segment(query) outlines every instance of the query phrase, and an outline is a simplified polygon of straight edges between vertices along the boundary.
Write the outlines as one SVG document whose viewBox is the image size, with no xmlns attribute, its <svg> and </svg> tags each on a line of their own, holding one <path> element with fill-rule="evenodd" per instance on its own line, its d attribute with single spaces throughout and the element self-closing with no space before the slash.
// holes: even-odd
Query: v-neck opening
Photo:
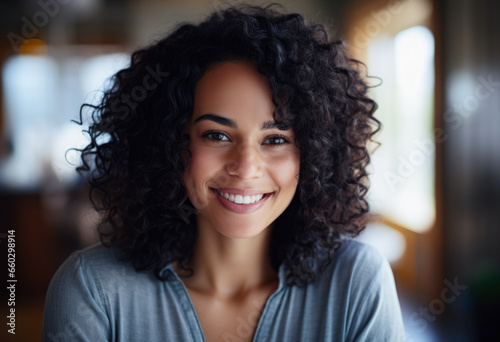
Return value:
<svg viewBox="0 0 500 342">
<path fill-rule="evenodd" d="M 267 298 L 252 339 L 252 342 L 257 342 L 259 335 L 264 328 L 262 327 L 265 323 L 264 319 L 269 310 L 270 303 L 277 294 L 281 292 L 286 285 L 284 263 L 280 265 L 278 273 L 279 281 L 278 288 L 272 293 Z M 190 311 L 196 322 L 195 323 L 198 328 L 199 336 L 200 334 L 204 342 L 206 342 L 205 334 L 202 328 L 201 322 L 195 307 L 192 299 L 186 286 L 179 276 L 175 271 L 171 262 L 162 272 L 169 270 L 174 276 L 174 278 L 168 277 L 170 280 L 174 280 L 182 289 L 183 294 L 187 299 Z"/>
</svg>

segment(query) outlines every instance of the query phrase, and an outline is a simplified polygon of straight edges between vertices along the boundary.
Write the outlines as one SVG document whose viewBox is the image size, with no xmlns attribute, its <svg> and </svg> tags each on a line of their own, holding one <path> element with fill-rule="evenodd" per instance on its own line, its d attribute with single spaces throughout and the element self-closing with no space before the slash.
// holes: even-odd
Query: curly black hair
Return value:
<svg viewBox="0 0 500 342">
<path fill-rule="evenodd" d="M 165 38 L 132 54 L 130 66 L 116 73 L 100 104 L 95 106 L 84 104 L 80 112 L 80 121 L 83 108 L 91 108 L 91 123 L 87 131 L 91 142 L 80 151 L 83 164 L 77 168 L 79 174 L 87 173 L 92 204 L 103 216 L 97 228 L 103 245 L 118 247 L 137 270 L 153 270 L 158 278 L 163 279 L 160 271 L 170 262 L 177 261 L 181 269 L 192 272 L 187 266 L 192 259 L 196 233 L 196 211 L 188 197 L 182 176 L 189 162 L 188 137 L 183 131 L 193 111 L 194 88 L 209 66 L 220 62 L 238 60 L 251 62 L 268 81 L 276 108 L 272 117 L 283 127 L 292 127 L 300 150 L 300 172 L 297 190 L 289 206 L 274 222 L 269 251 L 273 268 L 277 271 L 282 262 L 287 266 L 287 285 L 304 286 L 316 279 L 315 264 L 321 255 L 327 256 L 320 264 L 321 273 L 331 261 L 335 251 L 345 237 L 357 235 L 365 226 L 369 207 L 365 198 L 368 188 L 366 167 L 370 159 L 366 144 L 380 128 L 380 122 L 372 116 L 377 106 L 367 95 L 368 86 L 361 71 L 361 63 L 349 57 L 345 43 L 341 40 L 331 40 L 325 26 L 307 21 L 301 14 L 286 14 L 281 6 L 272 5 L 267 7 L 248 6 L 232 7 L 215 12 L 199 25 L 183 24 Z"/>
</svg>

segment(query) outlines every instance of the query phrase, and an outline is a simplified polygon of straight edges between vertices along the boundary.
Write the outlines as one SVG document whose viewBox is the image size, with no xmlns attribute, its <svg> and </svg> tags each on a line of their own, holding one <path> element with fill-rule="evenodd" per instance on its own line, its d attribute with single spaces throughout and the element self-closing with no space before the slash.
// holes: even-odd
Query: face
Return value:
<svg viewBox="0 0 500 342">
<path fill-rule="evenodd" d="M 193 114 L 185 130 L 191 139 L 188 148 L 191 152 L 191 160 L 184 174 L 184 181 L 190 200 L 198 211 L 197 221 L 198 229 L 212 229 L 227 237 L 236 238 L 247 238 L 256 236 L 270 226 L 279 215 L 287 208 L 297 189 L 300 158 L 298 149 L 295 145 L 293 129 L 281 130 L 277 128 L 273 119 L 274 106 L 271 91 L 264 76 L 258 73 L 253 65 L 242 62 L 225 62 L 214 66 L 207 71 L 197 84 L 195 91 Z"/>
</svg>

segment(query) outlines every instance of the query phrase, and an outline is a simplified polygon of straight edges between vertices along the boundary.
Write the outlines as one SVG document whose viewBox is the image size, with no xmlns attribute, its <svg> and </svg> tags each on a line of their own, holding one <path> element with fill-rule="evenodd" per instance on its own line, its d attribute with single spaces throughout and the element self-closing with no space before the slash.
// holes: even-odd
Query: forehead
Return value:
<svg viewBox="0 0 500 342">
<path fill-rule="evenodd" d="M 275 107 L 272 98 L 272 93 L 265 77 L 259 73 L 253 65 L 246 62 L 234 61 L 222 63 L 215 65 L 208 69 L 204 75 L 195 86 L 193 120 L 202 115 L 208 113 L 212 113 L 234 118 L 236 120 L 243 120 L 249 117 L 262 120 L 269 120 L 272 116 Z"/>
</svg>

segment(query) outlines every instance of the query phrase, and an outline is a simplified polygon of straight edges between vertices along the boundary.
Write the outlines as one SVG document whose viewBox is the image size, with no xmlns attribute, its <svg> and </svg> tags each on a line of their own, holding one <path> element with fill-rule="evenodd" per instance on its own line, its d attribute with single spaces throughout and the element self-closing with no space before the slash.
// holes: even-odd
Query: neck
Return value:
<svg viewBox="0 0 500 342">
<path fill-rule="evenodd" d="M 192 262 L 189 266 L 194 270 L 193 277 L 183 278 L 185 285 L 191 289 L 209 295 L 225 298 L 230 298 L 243 295 L 248 292 L 278 282 L 278 274 L 272 268 L 269 253 L 269 246 L 272 227 L 267 228 L 255 237 L 243 239 L 233 239 L 220 234 L 214 229 L 198 223 L 198 236 L 195 244 Z"/>
</svg>

